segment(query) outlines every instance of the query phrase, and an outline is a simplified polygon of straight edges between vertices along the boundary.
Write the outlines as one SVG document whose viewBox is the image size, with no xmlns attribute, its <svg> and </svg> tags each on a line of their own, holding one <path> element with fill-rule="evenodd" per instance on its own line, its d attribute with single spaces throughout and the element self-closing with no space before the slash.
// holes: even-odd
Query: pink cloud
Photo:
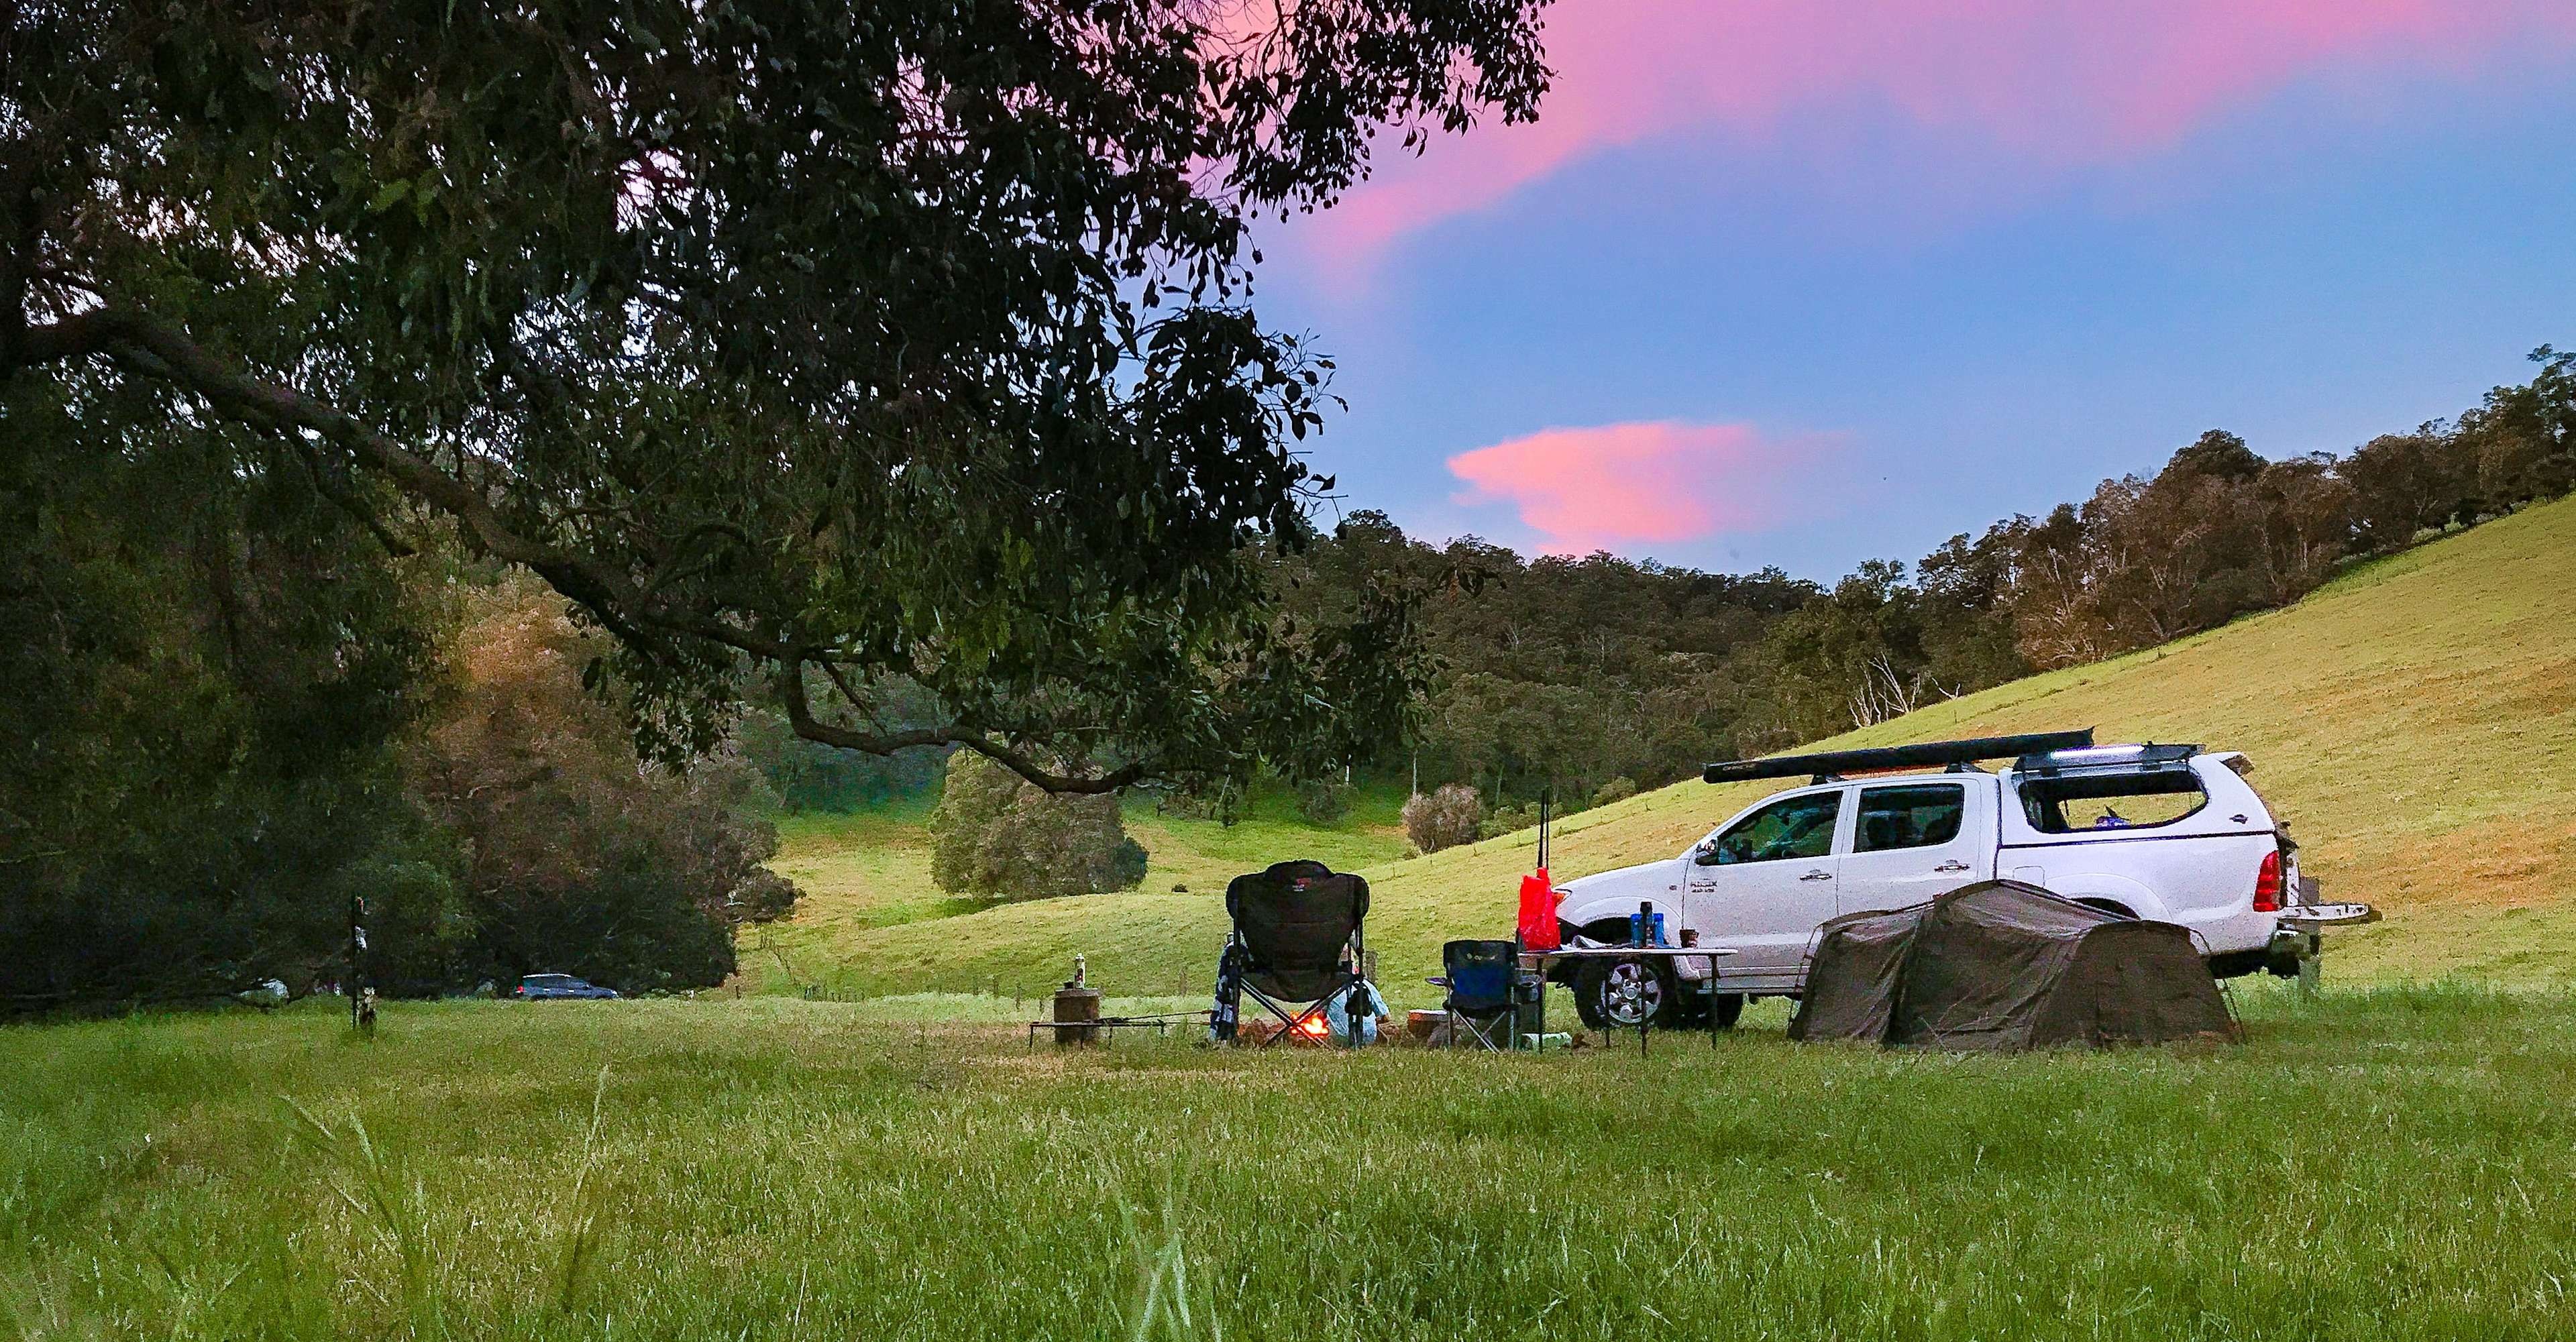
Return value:
<svg viewBox="0 0 2576 1342">
<path fill-rule="evenodd" d="M 2122 158 L 2170 145 L 2202 123 L 2301 78 L 2340 66 L 2461 72 L 2535 44 L 2562 51 L 2576 40 L 2576 4 L 2566 0 L 1879 0 L 1858 4 L 1800 0 L 1570 0 L 1547 10 L 1547 49 L 1557 77 L 1533 126 L 1482 126 L 1463 137 L 1437 137 L 1424 158 L 1381 159 L 1379 174 L 1312 225 L 1322 248 L 1346 261 L 1366 261 L 1396 237 L 1437 219 L 1483 207 L 1589 152 L 1704 125 L 1760 135 L 1787 113 L 1837 102 L 1878 103 L 1922 124 L 1980 138 L 2043 170 Z"/>
<path fill-rule="evenodd" d="M 1463 505 L 1510 503 L 1548 552 L 1577 554 L 1693 540 L 1718 532 L 1768 528 L 1803 512 L 1793 503 L 1793 478 L 1836 444 L 1824 435 L 1768 440 L 1750 425 L 1652 421 L 1579 428 L 1555 428 L 1452 456 L 1446 463 L 1453 474 L 1472 487 L 1455 500 Z"/>
</svg>

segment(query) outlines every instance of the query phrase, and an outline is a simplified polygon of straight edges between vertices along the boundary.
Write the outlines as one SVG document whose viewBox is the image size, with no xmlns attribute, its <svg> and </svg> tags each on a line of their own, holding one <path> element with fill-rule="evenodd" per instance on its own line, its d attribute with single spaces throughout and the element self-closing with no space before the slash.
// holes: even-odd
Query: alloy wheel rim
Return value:
<svg viewBox="0 0 2576 1342">
<path fill-rule="evenodd" d="M 1643 965 L 1632 963 L 1618 963 L 1611 966 L 1604 982 L 1602 996 L 1603 1014 L 1620 1026 L 1633 1026 L 1653 1016 L 1662 1004 L 1663 986 L 1659 978 Z"/>
</svg>

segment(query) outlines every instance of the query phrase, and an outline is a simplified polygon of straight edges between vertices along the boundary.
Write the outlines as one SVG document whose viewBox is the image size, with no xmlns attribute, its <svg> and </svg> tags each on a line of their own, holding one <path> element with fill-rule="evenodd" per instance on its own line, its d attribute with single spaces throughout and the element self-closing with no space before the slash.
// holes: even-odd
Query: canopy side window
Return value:
<svg viewBox="0 0 2576 1342">
<path fill-rule="evenodd" d="M 2021 777 L 2015 785 L 2026 820 L 2035 831 L 2047 834 L 2156 828 L 2182 821 L 2206 807 L 2210 799 L 2198 776 L 2187 768 L 2164 768 L 2155 770 L 2107 772 L 2051 777 Z"/>
</svg>

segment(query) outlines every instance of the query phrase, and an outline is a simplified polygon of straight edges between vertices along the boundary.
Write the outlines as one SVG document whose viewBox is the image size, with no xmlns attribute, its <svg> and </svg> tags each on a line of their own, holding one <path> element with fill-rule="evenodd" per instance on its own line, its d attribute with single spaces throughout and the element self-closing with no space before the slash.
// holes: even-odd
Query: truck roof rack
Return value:
<svg viewBox="0 0 2576 1342">
<path fill-rule="evenodd" d="M 1718 783 L 1808 775 L 1822 781 L 1847 773 L 1967 765 L 1983 760 L 2011 758 L 2029 760 L 2058 751 L 2085 749 L 2093 745 L 2093 729 L 1992 737 L 1711 763 L 1704 766 L 1703 780 Z"/>
</svg>

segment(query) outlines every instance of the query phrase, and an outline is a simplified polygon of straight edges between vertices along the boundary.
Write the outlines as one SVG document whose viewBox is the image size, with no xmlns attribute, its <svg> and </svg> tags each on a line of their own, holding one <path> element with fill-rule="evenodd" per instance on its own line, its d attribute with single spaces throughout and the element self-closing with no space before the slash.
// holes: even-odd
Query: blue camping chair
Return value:
<svg viewBox="0 0 2576 1342">
<path fill-rule="evenodd" d="M 1507 1051 L 1516 1014 L 1515 981 L 1518 975 L 1518 943 L 1506 940 L 1456 940 L 1445 943 L 1442 952 L 1444 975 L 1440 981 L 1447 990 L 1444 1002 L 1453 1045 L 1462 1046 L 1470 1038 L 1487 1051 Z"/>
</svg>

